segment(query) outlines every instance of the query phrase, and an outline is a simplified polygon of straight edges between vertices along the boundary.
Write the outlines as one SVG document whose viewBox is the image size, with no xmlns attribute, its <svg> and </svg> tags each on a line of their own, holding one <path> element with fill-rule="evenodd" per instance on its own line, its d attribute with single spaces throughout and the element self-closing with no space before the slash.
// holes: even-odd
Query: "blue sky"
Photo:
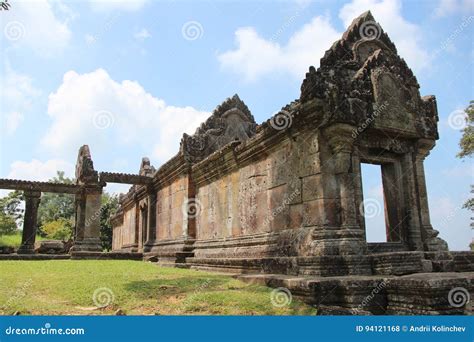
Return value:
<svg viewBox="0 0 474 342">
<path fill-rule="evenodd" d="M 425 166 L 433 225 L 454 250 L 466 249 L 471 240 L 470 213 L 461 207 L 474 181 L 472 160 L 461 161 L 455 157 L 463 123 L 461 110 L 473 99 L 474 57 L 473 40 L 474 14 L 472 1 L 456 0 L 411 1 L 379 0 L 327 1 L 159 1 L 9 1 L 12 9 L 0 12 L 2 62 L 0 73 L 1 90 L 0 99 L 0 177 L 47 180 L 59 169 L 72 176 L 77 150 L 81 144 L 90 144 L 96 170 L 136 172 L 142 156 L 148 156 L 156 167 L 176 153 L 183 132 L 191 133 L 219 103 L 236 92 L 246 102 L 258 122 L 266 120 L 283 106 L 299 96 L 300 85 L 309 66 L 318 66 L 320 58 L 356 16 L 369 9 L 397 46 L 399 53 L 413 70 L 419 81 L 422 95 L 436 94 L 438 103 L 440 140 L 426 161 Z M 364 192 L 375 198 L 380 197 L 379 175 L 370 173 L 364 183 Z M 375 241 L 383 236 L 383 228 L 370 233 Z M 125 189 L 113 186 L 112 192 Z M 381 216 L 373 221 L 380 226 Z"/>
</svg>

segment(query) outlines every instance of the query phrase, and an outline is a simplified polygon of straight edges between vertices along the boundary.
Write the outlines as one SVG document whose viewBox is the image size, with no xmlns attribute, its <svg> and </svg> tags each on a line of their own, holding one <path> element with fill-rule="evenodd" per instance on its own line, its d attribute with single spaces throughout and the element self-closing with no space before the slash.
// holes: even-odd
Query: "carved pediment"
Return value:
<svg viewBox="0 0 474 342">
<path fill-rule="evenodd" d="M 418 83 L 413 73 L 402 58 L 398 54 L 395 46 L 387 35 L 373 17 L 370 12 L 366 12 L 354 20 L 341 39 L 333 44 L 321 60 L 319 70 L 311 66 L 301 87 L 300 103 L 317 99 L 323 101 L 327 106 L 326 110 L 319 113 L 319 119 L 326 124 L 337 123 L 345 123 L 357 126 L 364 122 L 370 121 L 373 126 L 382 130 L 390 130 L 410 136 L 428 137 L 432 138 L 437 137 L 436 123 L 437 119 L 435 101 L 426 101 L 421 98 Z M 377 119 L 373 120 L 375 109 L 380 108 L 384 103 L 387 108 Z"/>
<path fill-rule="evenodd" d="M 233 141 L 244 141 L 253 136 L 257 125 L 250 111 L 243 101 L 236 94 L 232 98 L 227 99 L 213 111 L 212 115 L 197 129 L 194 135 L 183 134 L 180 150 L 188 162 L 198 162 L 227 144 Z"/>
</svg>

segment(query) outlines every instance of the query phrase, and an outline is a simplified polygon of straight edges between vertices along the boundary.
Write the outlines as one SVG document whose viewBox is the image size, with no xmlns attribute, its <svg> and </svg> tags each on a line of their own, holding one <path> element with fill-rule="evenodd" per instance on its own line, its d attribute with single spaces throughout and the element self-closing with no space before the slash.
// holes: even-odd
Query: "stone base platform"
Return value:
<svg viewBox="0 0 474 342">
<path fill-rule="evenodd" d="M 364 276 L 320 277 L 308 277 L 268 274 L 256 274 L 238 275 L 237 278 L 246 282 L 255 283 L 276 288 L 281 287 L 287 288 L 292 295 L 317 308 L 319 314 L 326 315 L 342 314 L 347 315 L 379 315 L 383 314 L 398 315 L 414 314 L 433 315 L 466 315 L 472 313 L 470 297 L 471 299 L 474 291 L 474 272 L 450 273 L 423 273 L 401 276 L 382 276 L 378 275 Z"/>
<path fill-rule="evenodd" d="M 67 254 L 19 254 L 13 253 L 11 254 L 0 254 L 0 261 L 3 260 L 67 260 L 71 258 L 71 256 Z"/>
<path fill-rule="evenodd" d="M 134 252 L 94 252 L 76 251 L 72 251 L 71 254 L 71 259 L 76 260 L 88 259 L 95 260 L 143 260 L 143 254 Z"/>
<path fill-rule="evenodd" d="M 334 276 L 343 275 L 359 275 L 363 274 L 367 275 L 371 274 L 370 258 L 367 256 L 315 256 L 311 257 L 281 257 L 247 258 L 187 258 L 186 263 L 190 268 L 211 271 L 227 272 L 239 274 L 254 273 L 269 273 L 299 275 Z"/>
</svg>

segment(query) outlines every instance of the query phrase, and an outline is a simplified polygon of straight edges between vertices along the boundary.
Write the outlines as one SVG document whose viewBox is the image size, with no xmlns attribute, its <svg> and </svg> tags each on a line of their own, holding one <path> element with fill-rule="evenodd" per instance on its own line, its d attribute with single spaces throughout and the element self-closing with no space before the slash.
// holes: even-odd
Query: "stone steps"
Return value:
<svg viewBox="0 0 474 342">
<path fill-rule="evenodd" d="M 286 275 L 268 274 L 250 274 L 236 276 L 242 281 L 260 284 L 276 288 L 281 287 L 287 288 L 293 295 L 318 308 L 320 314 L 343 314 L 364 315 L 368 314 L 377 315 L 383 314 L 400 315 L 414 314 L 431 315 L 465 315 L 472 314 L 472 308 L 470 298 L 474 291 L 474 272 L 466 272 L 452 273 L 423 273 L 401 276 L 382 276 L 378 275 L 366 276 L 320 277 L 294 277 Z M 457 307 L 454 296 L 450 301 L 449 295 L 452 290 L 458 291 L 457 304 L 463 304 Z M 471 293 L 466 297 L 461 294 Z"/>
</svg>

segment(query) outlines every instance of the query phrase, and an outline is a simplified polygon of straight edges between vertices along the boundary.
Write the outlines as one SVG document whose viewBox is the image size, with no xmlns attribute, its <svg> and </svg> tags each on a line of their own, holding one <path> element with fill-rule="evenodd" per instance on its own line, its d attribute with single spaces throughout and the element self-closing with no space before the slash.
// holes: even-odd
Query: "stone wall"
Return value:
<svg viewBox="0 0 474 342">
<path fill-rule="evenodd" d="M 157 217 L 156 236 L 158 240 L 175 239 L 183 237 L 187 234 L 187 218 L 183 209 L 186 205 L 188 189 L 188 176 L 184 175 L 176 179 L 172 183 L 157 191 L 157 198 L 156 213 Z"/>
<path fill-rule="evenodd" d="M 191 267 L 230 270 L 326 275 L 372 274 L 374 266 L 371 254 L 390 251 L 432 252 L 447 251 L 447 246 L 430 224 L 423 162 L 438 137 L 436 99 L 432 96 L 420 97 L 418 81 L 398 53 L 393 43 L 368 12 L 356 19 L 340 39 L 324 54 L 318 70 L 311 66 L 301 86 L 301 97 L 285 106 L 268 120 L 257 126 L 249 109 L 237 95 L 224 101 L 196 131 L 194 135 L 183 134 L 179 153 L 156 171 L 147 163 L 153 181 L 148 185 L 133 186 L 121 202 L 122 208 L 114 220 L 114 234 L 121 234 L 121 239 L 114 238 L 114 250 L 127 250 L 132 246 L 149 258 L 168 263 L 184 263 Z M 386 230 L 388 244 L 368 244 L 365 237 L 361 175 L 361 162 L 381 165 L 385 202 Z M 377 34 L 373 37 L 364 36 L 363 28 L 372 24 Z M 420 256 L 420 265 L 429 263 Z"/>
</svg>

